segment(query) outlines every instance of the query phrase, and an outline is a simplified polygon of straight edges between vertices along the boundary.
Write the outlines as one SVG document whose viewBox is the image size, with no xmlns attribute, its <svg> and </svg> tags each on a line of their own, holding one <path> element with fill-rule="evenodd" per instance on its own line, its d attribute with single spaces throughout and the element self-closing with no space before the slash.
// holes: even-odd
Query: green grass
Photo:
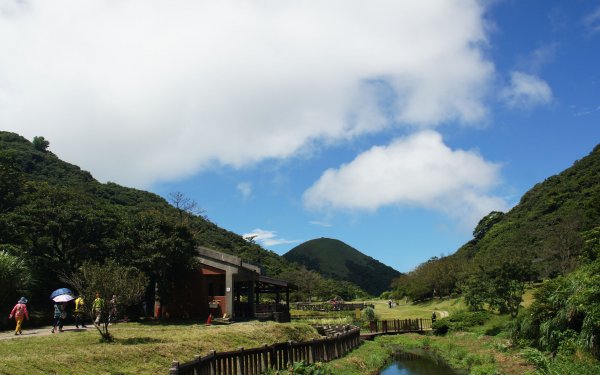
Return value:
<svg viewBox="0 0 600 375">
<path fill-rule="evenodd" d="M 470 374 L 523 374 L 534 371 L 534 367 L 526 362 L 517 351 L 508 351 L 499 347 L 505 348 L 505 341 L 497 338 L 462 332 L 440 337 L 428 335 L 408 334 L 389 336 L 379 336 L 373 341 L 366 342 L 359 348 L 344 358 L 327 363 L 327 367 L 337 374 L 376 374 L 391 361 L 392 353 L 399 351 L 408 351 L 425 350 L 433 355 L 440 357 L 452 367 Z"/>
<path fill-rule="evenodd" d="M 367 301 L 375 305 L 375 311 L 377 318 L 381 320 L 392 319 L 425 318 L 431 318 L 432 313 L 434 310 L 440 319 L 439 311 L 446 311 L 451 314 L 457 311 L 464 310 L 466 307 L 462 301 L 462 299 L 442 299 L 444 300 L 434 299 L 423 303 L 411 304 L 413 303 L 406 304 L 402 301 L 396 306 L 390 309 L 387 301 L 379 300 Z"/>
<path fill-rule="evenodd" d="M 99 333 L 93 329 L 82 332 L 67 332 L 49 336 L 25 338 L 0 341 L 0 374 L 140 374 L 166 374 L 173 360 L 188 361 L 198 354 L 205 355 L 211 350 L 223 351 L 234 350 L 240 347 L 250 348 L 277 342 L 309 340 L 320 336 L 310 325 L 296 323 L 286 324 L 252 322 L 223 326 L 207 326 L 195 324 L 153 324 L 123 323 L 111 327 L 116 340 L 112 344 L 101 343 Z"/>
</svg>

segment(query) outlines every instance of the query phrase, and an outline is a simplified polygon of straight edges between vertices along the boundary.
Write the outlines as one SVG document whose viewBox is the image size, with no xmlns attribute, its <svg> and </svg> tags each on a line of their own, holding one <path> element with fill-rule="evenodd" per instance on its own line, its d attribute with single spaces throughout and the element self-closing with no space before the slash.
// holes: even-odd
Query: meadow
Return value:
<svg viewBox="0 0 600 375">
<path fill-rule="evenodd" d="M 112 326 L 111 330 L 116 340 L 112 343 L 102 343 L 98 332 L 93 328 L 83 331 L 71 331 L 47 336 L 0 340 L 0 375 L 29 374 L 166 374 L 173 359 L 182 362 L 192 360 L 195 354 L 206 355 L 210 350 L 222 351 L 235 350 L 241 347 L 249 348 L 279 342 L 308 340 L 320 337 L 315 329 L 306 324 L 300 323 L 285 324 L 255 322 L 207 326 L 190 322 L 177 324 L 135 323 L 120 323 Z"/>
</svg>

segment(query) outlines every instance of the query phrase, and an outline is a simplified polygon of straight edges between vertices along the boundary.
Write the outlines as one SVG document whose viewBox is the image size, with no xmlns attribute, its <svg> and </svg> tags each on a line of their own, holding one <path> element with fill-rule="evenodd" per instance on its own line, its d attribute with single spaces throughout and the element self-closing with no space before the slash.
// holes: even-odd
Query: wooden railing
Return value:
<svg viewBox="0 0 600 375">
<path fill-rule="evenodd" d="M 283 369 L 295 362 L 313 363 L 318 362 L 326 362 L 343 356 L 361 344 L 359 327 L 353 327 L 346 332 L 330 337 L 304 342 L 295 342 L 279 343 L 251 349 L 240 348 L 238 351 L 222 352 L 218 353 L 214 351 L 204 357 L 198 356 L 192 361 L 180 364 L 179 362 L 174 361 L 169 371 L 170 375 L 180 374 L 191 375 L 258 375 L 270 369 L 276 370 Z"/>
<path fill-rule="evenodd" d="M 370 332 L 375 333 L 381 333 L 385 334 L 390 333 L 417 332 L 423 332 L 421 331 L 431 330 L 432 326 L 432 319 L 405 319 L 403 320 L 379 320 L 370 322 L 369 326 Z"/>
<path fill-rule="evenodd" d="M 336 303 L 324 302 L 322 303 L 295 303 L 291 306 L 298 310 L 311 311 L 352 311 L 356 309 L 362 309 L 368 306 L 374 307 L 375 306 L 363 303 Z"/>
<path fill-rule="evenodd" d="M 271 303 L 269 304 L 256 304 L 255 307 L 255 312 L 258 313 L 263 313 L 282 312 L 289 312 L 289 310 L 288 305 L 279 303 Z"/>
</svg>

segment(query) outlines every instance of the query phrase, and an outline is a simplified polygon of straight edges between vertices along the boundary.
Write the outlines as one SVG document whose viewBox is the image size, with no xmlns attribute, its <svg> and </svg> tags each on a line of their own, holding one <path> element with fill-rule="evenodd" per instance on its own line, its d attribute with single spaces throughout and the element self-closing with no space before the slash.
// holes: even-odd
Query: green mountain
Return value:
<svg viewBox="0 0 600 375">
<path fill-rule="evenodd" d="M 260 265 L 267 275 L 273 276 L 298 268 L 275 253 L 247 241 L 238 235 L 219 227 L 206 218 L 177 208 L 158 195 L 145 191 L 124 187 L 114 183 L 101 183 L 95 180 L 90 173 L 61 160 L 49 150 L 49 143 L 38 136 L 33 143 L 15 133 L 0 131 L 0 253 L 16 257 L 25 264 L 32 277 L 29 284 L 20 286 L 21 290 L 36 290 L 35 300 L 45 301 L 48 290 L 61 284 L 60 275 L 75 272 L 85 261 L 102 262 L 108 259 L 143 270 L 152 280 L 163 279 L 165 285 L 176 279 L 192 260 L 197 244 L 239 256 L 247 262 Z M 0 304 L 6 299 L 15 299 L 5 294 L 18 292 L 0 284 Z"/>
<path fill-rule="evenodd" d="M 352 282 L 370 294 L 377 295 L 388 289 L 393 278 L 397 277 L 401 274 L 392 268 L 368 256 L 339 240 L 326 238 L 320 238 L 301 243 L 282 256 L 286 259 L 302 265 L 323 275 L 334 279 Z"/>
<path fill-rule="evenodd" d="M 533 262 L 535 270 L 540 277 L 544 277 L 567 273 L 576 267 L 583 242 L 583 234 L 600 225 L 600 144 L 589 155 L 575 162 L 572 167 L 537 184 L 523 195 L 518 205 L 505 214 L 493 213 L 485 217 L 474 230 L 474 239 L 460 248 L 455 255 L 460 258 L 474 259 L 494 259 L 515 257 L 528 258 Z"/>
<path fill-rule="evenodd" d="M 433 258 L 421 264 L 414 270 L 394 280 L 394 294 L 407 295 L 416 300 L 422 300 L 441 295 L 464 292 L 466 287 L 472 291 L 485 286 L 481 279 L 490 278 L 488 285 L 508 285 L 501 278 L 509 278 L 520 281 L 553 278 L 560 275 L 566 275 L 582 266 L 590 258 L 589 249 L 592 243 L 600 243 L 598 236 L 600 232 L 600 144 L 589 155 L 577 161 L 568 169 L 537 184 L 523 195 L 519 203 L 507 213 L 493 212 L 482 219 L 473 231 L 473 238 L 451 255 L 443 258 Z"/>
</svg>

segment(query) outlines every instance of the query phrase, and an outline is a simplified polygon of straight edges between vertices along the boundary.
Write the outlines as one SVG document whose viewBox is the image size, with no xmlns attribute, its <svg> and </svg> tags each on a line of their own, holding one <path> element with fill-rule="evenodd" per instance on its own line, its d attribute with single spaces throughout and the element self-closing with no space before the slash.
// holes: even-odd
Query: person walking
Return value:
<svg viewBox="0 0 600 375">
<path fill-rule="evenodd" d="M 116 323 L 117 309 L 117 296 L 115 295 L 114 294 L 109 302 L 109 324 Z"/>
<path fill-rule="evenodd" d="M 78 297 L 75 301 L 75 308 L 74 312 L 75 318 L 75 325 L 77 329 L 81 325 L 82 328 L 87 328 L 83 321 L 84 321 L 84 313 L 85 315 L 84 304 L 85 306 L 84 300 L 81 295 L 78 295 Z"/>
<path fill-rule="evenodd" d="M 54 304 L 54 312 L 53 316 L 54 320 L 53 323 L 53 327 L 51 331 L 51 333 L 55 333 L 56 331 L 61 332 L 63 332 L 64 319 L 66 318 L 66 313 L 64 304 L 58 302 Z"/>
<path fill-rule="evenodd" d="M 15 335 L 22 335 L 22 323 L 25 317 L 28 321 L 29 319 L 28 311 L 26 306 L 27 300 L 25 297 L 21 297 L 17 303 L 13 308 L 9 316 L 9 319 L 12 319 L 14 315 L 14 317 L 16 322 Z"/>
<path fill-rule="evenodd" d="M 435 310 L 432 315 L 432 323 L 435 323 L 437 318 L 437 316 L 435 312 Z"/>
<path fill-rule="evenodd" d="M 104 299 L 101 298 L 99 292 L 98 293 L 97 291 L 95 300 L 93 302 L 92 308 L 95 320 L 94 319 L 94 324 L 98 326 L 101 322 L 102 318 L 102 313 L 104 306 Z"/>
</svg>

